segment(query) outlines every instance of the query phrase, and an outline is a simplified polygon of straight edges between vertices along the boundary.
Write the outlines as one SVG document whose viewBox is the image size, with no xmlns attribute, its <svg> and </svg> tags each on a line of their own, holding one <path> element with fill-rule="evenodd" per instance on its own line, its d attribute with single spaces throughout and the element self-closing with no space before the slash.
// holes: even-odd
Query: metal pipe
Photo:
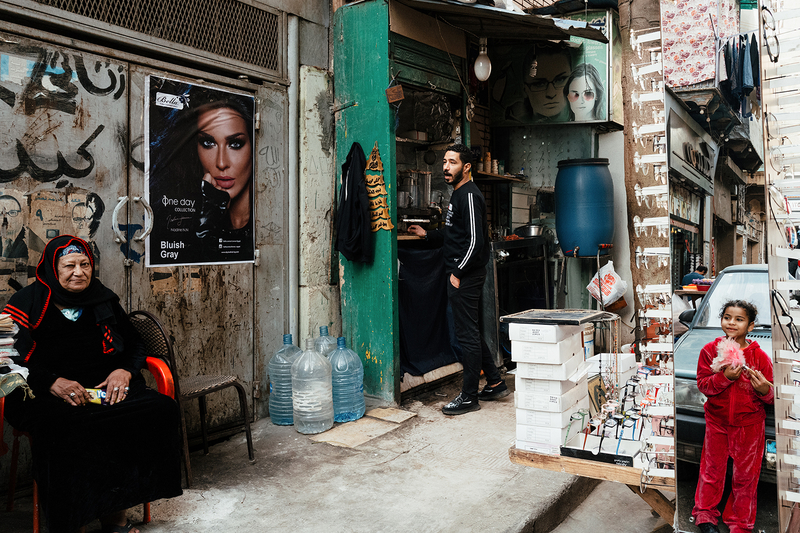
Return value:
<svg viewBox="0 0 800 533">
<path fill-rule="evenodd" d="M 289 82 L 288 95 L 289 105 L 288 138 L 288 190 L 289 194 L 288 205 L 289 217 L 288 232 L 289 254 L 288 262 L 289 302 L 289 331 L 299 345 L 300 341 L 299 330 L 299 132 L 299 93 L 298 89 L 299 77 L 299 18 L 291 14 L 288 18 L 288 37 L 287 66 Z"/>
</svg>

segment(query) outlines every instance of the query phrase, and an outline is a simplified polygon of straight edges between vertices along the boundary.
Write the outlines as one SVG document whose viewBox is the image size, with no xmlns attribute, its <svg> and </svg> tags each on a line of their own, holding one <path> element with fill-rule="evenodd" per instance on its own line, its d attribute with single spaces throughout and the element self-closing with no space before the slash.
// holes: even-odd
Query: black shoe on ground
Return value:
<svg viewBox="0 0 800 533">
<path fill-rule="evenodd" d="M 510 391 L 504 381 L 501 381 L 500 384 L 492 387 L 487 384 L 478 394 L 478 399 L 481 401 L 491 401 L 500 399 L 509 395 Z"/>
<path fill-rule="evenodd" d="M 476 398 L 471 399 L 467 399 L 461 392 L 457 397 L 442 408 L 442 412 L 446 415 L 459 415 L 474 411 L 480 410 L 480 406 Z"/>
<path fill-rule="evenodd" d="M 698 528 L 700 529 L 701 533 L 720 533 L 720 531 L 718 527 L 714 524 L 710 523 L 700 523 L 702 524 L 697 524 Z"/>
</svg>

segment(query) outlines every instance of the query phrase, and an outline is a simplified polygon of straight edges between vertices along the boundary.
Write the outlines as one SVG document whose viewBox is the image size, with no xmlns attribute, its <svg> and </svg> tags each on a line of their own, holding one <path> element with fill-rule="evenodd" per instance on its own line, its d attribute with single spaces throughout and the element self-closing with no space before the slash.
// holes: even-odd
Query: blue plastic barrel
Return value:
<svg viewBox="0 0 800 533">
<path fill-rule="evenodd" d="M 576 159 L 559 161 L 555 189 L 555 204 L 556 230 L 561 249 L 566 256 L 595 257 L 601 244 L 612 244 L 614 234 L 614 217 L 613 184 L 610 172 L 608 168 L 609 160 L 604 158 Z M 606 254 L 608 250 L 602 249 L 601 255 Z"/>
</svg>

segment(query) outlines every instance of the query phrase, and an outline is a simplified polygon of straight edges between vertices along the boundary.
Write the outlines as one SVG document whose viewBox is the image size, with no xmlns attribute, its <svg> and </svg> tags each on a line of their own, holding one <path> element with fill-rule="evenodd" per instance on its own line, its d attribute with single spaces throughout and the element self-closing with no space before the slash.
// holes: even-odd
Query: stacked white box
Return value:
<svg viewBox="0 0 800 533">
<path fill-rule="evenodd" d="M 580 410 L 588 414 L 589 406 L 587 373 L 588 365 L 584 363 L 583 327 L 510 323 L 509 332 L 512 348 L 512 360 L 517 363 L 515 382 L 515 406 L 517 410 L 516 448 L 543 454 L 559 455 L 561 445 L 571 436 L 580 431 L 588 420 L 588 415 L 571 421 L 572 415 Z"/>
<path fill-rule="evenodd" d="M 563 413 L 582 399 L 588 396 L 588 380 L 584 377 L 571 389 L 561 394 L 527 392 L 523 392 L 516 390 L 514 394 L 515 400 L 515 406 L 520 409 L 527 409 L 557 413 Z"/>
<path fill-rule="evenodd" d="M 515 323 L 509 323 L 509 339 L 513 341 L 521 341 L 539 343 L 556 343 L 562 340 L 582 332 L 584 328 L 581 326 L 567 326 Z"/>
<path fill-rule="evenodd" d="M 568 425 L 572 414 L 577 412 L 582 409 L 588 412 L 590 407 L 589 397 L 587 395 L 564 411 L 560 413 L 519 408 L 516 409 L 516 419 L 518 425 L 524 425 L 554 427 L 562 428 Z"/>
</svg>

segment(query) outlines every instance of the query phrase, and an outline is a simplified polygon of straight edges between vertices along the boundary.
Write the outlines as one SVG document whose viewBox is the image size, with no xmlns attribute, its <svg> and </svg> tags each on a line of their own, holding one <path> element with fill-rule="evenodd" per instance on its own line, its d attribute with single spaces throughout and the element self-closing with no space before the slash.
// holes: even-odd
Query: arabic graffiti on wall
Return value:
<svg viewBox="0 0 800 533">
<path fill-rule="evenodd" d="M 4 304 L 13 292 L 30 281 L 28 275 L 35 267 L 46 242 L 57 235 L 68 233 L 93 241 L 97 236 L 109 197 L 115 199 L 117 194 L 113 180 L 103 183 L 110 177 L 124 174 L 126 142 L 121 146 L 114 132 L 127 131 L 127 67 L 100 57 L 9 36 L 0 40 L 0 121 L 5 132 L 0 138 L 0 240 L 0 304 Z"/>
</svg>

